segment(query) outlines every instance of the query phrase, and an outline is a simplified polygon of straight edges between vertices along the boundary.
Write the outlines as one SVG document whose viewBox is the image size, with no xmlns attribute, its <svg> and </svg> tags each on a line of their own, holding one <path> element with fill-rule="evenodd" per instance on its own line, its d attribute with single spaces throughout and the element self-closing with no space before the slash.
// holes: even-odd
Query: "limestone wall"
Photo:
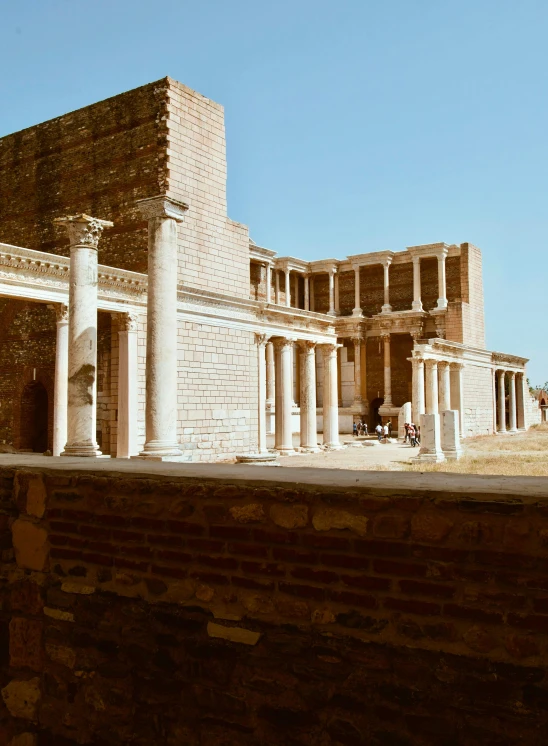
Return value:
<svg viewBox="0 0 548 746">
<path fill-rule="evenodd" d="M 493 433 L 494 414 L 493 409 L 493 376 L 491 368 L 466 364 L 463 371 L 464 387 L 464 437 L 469 437 Z"/>
<path fill-rule="evenodd" d="M 0 737 L 5 744 L 135 743 L 199 746 L 257 744 L 492 744 L 544 746 L 547 725 L 548 587 L 546 583 L 548 502 L 545 479 L 370 473 L 356 484 L 355 473 L 341 471 L 328 483 L 301 470 L 288 476 L 264 467 L 192 467 L 181 477 L 181 465 L 140 474 L 61 470 L 20 470 L 0 468 L 0 545 L 2 554 L 0 596 Z"/>
</svg>

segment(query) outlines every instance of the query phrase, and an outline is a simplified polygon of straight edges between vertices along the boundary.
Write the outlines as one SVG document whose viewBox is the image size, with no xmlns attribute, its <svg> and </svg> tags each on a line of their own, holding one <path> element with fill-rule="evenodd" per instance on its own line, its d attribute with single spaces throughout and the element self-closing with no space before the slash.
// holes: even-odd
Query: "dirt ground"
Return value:
<svg viewBox="0 0 548 746">
<path fill-rule="evenodd" d="M 371 446 L 355 445 L 352 436 L 343 436 L 340 440 L 348 446 L 341 450 L 279 457 L 280 467 L 303 467 L 366 470 L 463 473 L 515 476 L 548 476 L 548 423 L 532 427 L 528 432 L 515 435 L 493 436 L 483 436 L 463 441 L 464 457 L 458 461 L 451 461 L 438 464 L 412 463 L 411 459 L 418 454 L 418 449 L 398 442 Z"/>
</svg>

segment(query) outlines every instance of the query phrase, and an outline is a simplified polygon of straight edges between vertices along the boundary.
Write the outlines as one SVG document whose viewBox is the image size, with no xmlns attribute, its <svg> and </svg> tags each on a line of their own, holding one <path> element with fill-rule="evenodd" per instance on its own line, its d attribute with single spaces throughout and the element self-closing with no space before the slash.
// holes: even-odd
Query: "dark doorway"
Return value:
<svg viewBox="0 0 548 746">
<path fill-rule="evenodd" d="M 379 414 L 379 407 L 383 404 L 384 400 L 383 398 L 376 398 L 371 401 L 369 410 L 370 414 L 369 432 L 373 432 L 378 423 L 382 424 L 381 419 L 382 419 Z"/>
<path fill-rule="evenodd" d="M 48 449 L 48 394 L 43 384 L 37 381 L 32 381 L 24 387 L 21 399 L 21 409 L 20 450 L 24 450 L 42 453 Z"/>
</svg>

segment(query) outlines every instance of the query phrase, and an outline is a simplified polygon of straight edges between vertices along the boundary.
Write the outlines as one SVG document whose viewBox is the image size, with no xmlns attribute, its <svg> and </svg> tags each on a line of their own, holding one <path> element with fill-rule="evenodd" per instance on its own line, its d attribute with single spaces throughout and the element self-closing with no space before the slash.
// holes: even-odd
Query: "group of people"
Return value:
<svg viewBox="0 0 548 746">
<path fill-rule="evenodd" d="M 413 423 L 404 423 L 405 435 L 404 439 L 404 443 L 409 442 L 412 447 L 418 446 L 420 443 L 420 427 Z"/>
<path fill-rule="evenodd" d="M 357 423 L 355 421 L 353 424 L 353 434 L 355 437 L 360 436 L 368 436 L 368 425 L 360 419 Z"/>
<path fill-rule="evenodd" d="M 390 421 L 388 423 L 383 425 L 380 423 L 378 423 L 375 429 L 376 434 L 379 442 L 381 442 L 383 439 L 386 440 L 391 437 L 392 432 L 392 425 Z"/>
</svg>

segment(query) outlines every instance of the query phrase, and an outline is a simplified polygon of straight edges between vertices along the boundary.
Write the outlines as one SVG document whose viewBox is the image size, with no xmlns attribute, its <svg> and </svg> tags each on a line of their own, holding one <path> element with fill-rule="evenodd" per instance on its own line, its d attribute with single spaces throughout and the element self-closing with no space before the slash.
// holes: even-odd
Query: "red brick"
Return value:
<svg viewBox="0 0 548 746">
<path fill-rule="evenodd" d="M 156 556 L 160 559 L 179 563 L 188 564 L 192 562 L 192 555 L 188 553 L 166 550 L 156 550 Z"/>
<path fill-rule="evenodd" d="M 81 555 L 82 560 L 89 563 L 98 565 L 112 567 L 115 559 L 111 556 L 106 556 L 98 554 L 92 553 L 82 552 Z"/>
<path fill-rule="evenodd" d="M 536 589 L 541 590 L 548 591 L 548 578 L 543 577 L 541 578 L 535 578 L 528 580 L 525 584 L 527 588 Z"/>
<path fill-rule="evenodd" d="M 52 518 L 54 513 L 62 513 L 64 518 L 79 522 L 88 522 L 93 523 L 95 515 L 92 512 L 69 509 L 64 509 L 63 511 L 59 510 L 53 511 L 49 511 Z"/>
<path fill-rule="evenodd" d="M 218 538 L 242 540 L 252 539 L 252 531 L 250 528 L 239 526 L 233 526 L 217 525 L 215 526 L 210 526 L 209 532 L 211 537 Z"/>
<path fill-rule="evenodd" d="M 130 542 L 137 541 L 144 542 L 146 538 L 144 534 L 139 533 L 130 531 L 118 530 L 114 530 L 111 532 L 113 540 L 117 541 L 126 542 L 124 541 Z"/>
<path fill-rule="evenodd" d="M 55 559 L 82 559 L 82 552 L 77 550 L 68 549 L 64 549 L 53 547 L 50 551 L 50 556 Z"/>
<path fill-rule="evenodd" d="M 375 572 L 382 574 L 387 574 L 399 576 L 422 577 L 426 576 L 427 572 L 427 566 L 404 562 L 377 559 L 373 561 L 373 568 Z"/>
<path fill-rule="evenodd" d="M 345 551 L 351 551 L 351 540 L 342 537 L 326 536 L 315 534 L 301 534 L 301 543 L 305 546 L 313 548 L 338 550 Z"/>
<path fill-rule="evenodd" d="M 283 566 L 271 563 L 262 563 L 247 561 L 241 561 L 241 570 L 246 573 L 264 575 L 268 575 L 277 577 L 281 577 L 285 576 L 285 570 Z"/>
<path fill-rule="evenodd" d="M 385 608 L 397 611 L 426 616 L 438 616 L 441 612 L 441 607 L 439 604 L 416 600 L 410 600 L 391 598 L 386 598 L 383 603 Z"/>
<path fill-rule="evenodd" d="M 95 515 L 95 522 L 105 526 L 120 528 L 126 528 L 130 526 L 130 519 L 120 516 L 104 514 L 102 515 Z"/>
<path fill-rule="evenodd" d="M 357 606 L 362 608 L 373 609 L 378 608 L 378 601 L 373 596 L 344 591 L 338 591 L 330 590 L 328 593 L 328 599 L 334 602 L 352 606 Z"/>
<path fill-rule="evenodd" d="M 308 599 L 324 600 L 325 596 L 324 590 L 320 588 L 301 585 L 291 584 L 283 582 L 279 582 L 278 587 L 280 592 Z"/>
<path fill-rule="evenodd" d="M 191 577 L 195 578 L 202 581 L 202 582 L 211 583 L 218 585 L 228 585 L 229 581 L 227 577 L 218 574 L 200 570 L 195 570 L 190 573 Z"/>
<path fill-rule="evenodd" d="M 357 552 L 370 556 L 391 557 L 408 557 L 411 553 L 411 545 L 397 542 L 368 540 L 355 540 L 355 548 Z"/>
<path fill-rule="evenodd" d="M 316 564 L 318 560 L 318 553 L 311 551 L 302 551 L 302 550 L 289 547 L 274 547 L 272 550 L 272 555 L 274 559 L 294 563 Z"/>
<path fill-rule="evenodd" d="M 153 551 L 150 547 L 142 546 L 125 546 L 120 548 L 120 552 L 122 555 L 143 558 L 148 558 L 152 556 Z"/>
<path fill-rule="evenodd" d="M 540 613 L 548 614 L 548 598 L 546 597 L 534 599 L 533 603 L 534 611 Z"/>
<path fill-rule="evenodd" d="M 161 566 L 157 565 L 152 565 L 151 570 L 152 574 L 161 576 L 170 577 L 181 579 L 185 579 L 187 576 L 187 571 L 179 568 Z"/>
<path fill-rule="evenodd" d="M 63 511 L 64 510 L 55 508 L 53 509 L 48 509 L 46 515 L 47 520 L 54 519 L 59 519 L 63 517 Z"/>
<path fill-rule="evenodd" d="M 470 607 L 466 607 L 455 604 L 444 604 L 444 615 L 455 618 L 468 619 L 484 623 L 498 624 L 502 623 L 503 619 L 502 614 L 495 612 L 486 611 Z"/>
<path fill-rule="evenodd" d="M 234 543 L 229 545 L 229 553 L 234 554 L 248 556 L 252 557 L 267 558 L 269 551 L 268 547 L 252 544 Z"/>
<path fill-rule="evenodd" d="M 111 536 L 110 530 L 101 527 L 93 526 L 81 525 L 80 528 L 79 533 L 84 536 L 97 539 L 109 540 Z"/>
<path fill-rule="evenodd" d="M 488 564 L 496 566 L 507 567 L 513 569 L 525 569 L 534 568 L 537 563 L 537 558 L 530 556 L 504 553 L 485 550 L 476 550 L 474 554 L 476 561 L 481 564 Z"/>
<path fill-rule="evenodd" d="M 167 523 L 168 529 L 172 532 L 181 533 L 196 536 L 204 535 L 206 528 L 200 524 L 194 522 L 180 521 L 168 521 Z"/>
<path fill-rule="evenodd" d="M 134 561 L 117 557 L 115 560 L 115 567 L 124 569 L 128 569 L 137 571 L 142 572 L 148 572 L 149 563 L 143 562 Z"/>
<path fill-rule="evenodd" d="M 368 569 L 371 561 L 368 559 L 356 556 L 339 554 L 321 554 L 320 559 L 321 564 L 330 567 L 340 567 L 349 569 L 364 570 Z"/>
<path fill-rule="evenodd" d="M 238 569 L 239 561 L 231 557 L 218 557 L 206 555 L 194 555 L 193 560 L 198 564 L 223 570 L 233 570 Z"/>
<path fill-rule="evenodd" d="M 304 580 L 321 584 L 328 584 L 338 582 L 339 578 L 338 574 L 325 570 L 315 570 L 305 567 L 297 567 L 290 572 L 291 576 L 299 580 Z"/>
<path fill-rule="evenodd" d="M 409 527 L 409 519 L 403 516 L 386 514 L 378 516 L 375 520 L 373 530 L 374 535 L 380 538 L 390 538 L 388 539 L 403 538 L 406 534 Z"/>
<path fill-rule="evenodd" d="M 273 591 L 275 590 L 275 585 L 273 582 L 264 580 L 263 581 L 246 578 L 242 577 L 234 576 L 231 579 L 233 586 L 254 590 Z"/>
<path fill-rule="evenodd" d="M 361 588 L 367 590 L 390 590 L 392 581 L 386 578 L 382 578 L 360 575 L 355 576 L 345 575 L 341 575 L 341 581 L 346 585 L 352 587 Z"/>
<path fill-rule="evenodd" d="M 68 533 L 79 534 L 79 528 L 76 523 L 61 521 L 51 521 L 50 526 L 51 530 L 62 533 Z"/>
<path fill-rule="evenodd" d="M 433 583 L 428 583 L 412 580 L 400 580 L 399 585 L 402 592 L 406 594 L 416 594 L 448 599 L 454 597 L 455 589 L 454 587 Z"/>
<path fill-rule="evenodd" d="M 253 529 L 253 537 L 255 541 L 276 544 L 298 544 L 298 536 L 297 532 L 281 531 L 272 531 L 264 529 Z"/>
<path fill-rule="evenodd" d="M 182 548 L 184 545 L 184 539 L 178 536 L 164 535 L 157 535 L 153 534 L 147 536 L 148 541 L 150 544 L 164 546 L 177 547 Z"/>
<path fill-rule="evenodd" d="M 532 631 L 544 633 L 548 633 L 548 616 L 534 615 L 519 615 L 515 613 L 509 613 L 507 617 L 507 621 L 511 626 Z"/>
<path fill-rule="evenodd" d="M 225 548 L 225 543 L 217 540 L 203 539 L 191 539 L 193 538 L 187 540 L 187 548 L 207 552 L 222 553 Z"/>
<path fill-rule="evenodd" d="M 62 535 L 50 534 L 49 538 L 50 544 L 54 545 L 55 546 L 62 546 L 66 545 L 68 541 L 68 537 Z"/>
<path fill-rule="evenodd" d="M 131 526 L 135 528 L 139 528 L 147 530 L 162 531 L 166 529 L 166 521 L 163 520 L 145 517 L 135 517 L 131 519 Z M 167 526 L 169 530 L 170 525 L 168 521 Z"/>
<path fill-rule="evenodd" d="M 417 558 L 434 560 L 446 562 L 464 562 L 468 561 L 471 555 L 471 551 L 448 547 L 414 546 L 412 548 L 412 556 Z"/>
<path fill-rule="evenodd" d="M 102 542 L 88 541 L 85 548 L 90 551 L 97 552 L 104 554 L 114 555 L 118 554 L 119 548 L 107 542 Z"/>
</svg>

